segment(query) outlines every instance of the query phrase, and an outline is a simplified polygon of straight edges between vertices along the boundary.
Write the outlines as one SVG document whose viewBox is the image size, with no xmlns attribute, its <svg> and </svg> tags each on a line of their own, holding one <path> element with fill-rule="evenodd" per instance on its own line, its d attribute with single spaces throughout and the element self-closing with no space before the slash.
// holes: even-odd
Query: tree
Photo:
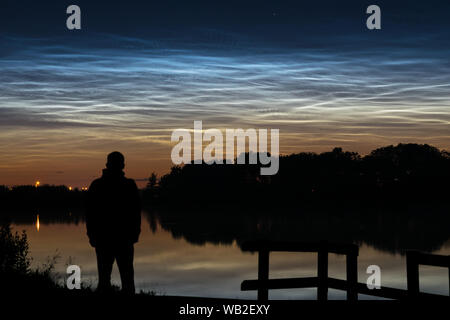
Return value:
<svg viewBox="0 0 450 320">
<path fill-rule="evenodd" d="M 24 274 L 28 273 L 30 265 L 30 259 L 28 256 L 28 246 L 27 237 L 25 231 L 20 235 L 16 232 L 12 234 L 11 228 L 9 223 L 5 223 L 0 226 L 0 274 L 9 274 L 13 273 Z"/>
<path fill-rule="evenodd" d="M 148 180 L 148 182 L 146 188 L 150 190 L 154 190 L 158 184 L 158 180 L 157 175 L 155 172 L 152 172 Z"/>
</svg>

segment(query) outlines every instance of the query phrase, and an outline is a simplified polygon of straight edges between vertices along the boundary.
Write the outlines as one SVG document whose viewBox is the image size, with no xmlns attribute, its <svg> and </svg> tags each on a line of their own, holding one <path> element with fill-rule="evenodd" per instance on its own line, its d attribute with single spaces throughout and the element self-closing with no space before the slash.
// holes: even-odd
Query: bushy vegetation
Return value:
<svg viewBox="0 0 450 320">
<path fill-rule="evenodd" d="M 23 275 L 29 273 L 30 261 L 31 260 L 28 256 L 28 246 L 27 237 L 24 230 L 21 235 L 18 232 L 12 233 L 11 228 L 9 223 L 5 223 L 0 226 L 0 274 L 18 274 Z"/>
<path fill-rule="evenodd" d="M 3 222 L 0 226 L 0 279 L 1 287 L 0 292 L 11 294 L 22 294 L 46 291 L 51 290 L 56 290 L 61 288 L 55 280 L 53 272 L 54 265 L 54 261 L 37 269 L 30 268 L 31 260 L 29 256 L 29 247 L 25 231 L 19 234 L 18 232 L 12 232 L 10 222 Z"/>
</svg>

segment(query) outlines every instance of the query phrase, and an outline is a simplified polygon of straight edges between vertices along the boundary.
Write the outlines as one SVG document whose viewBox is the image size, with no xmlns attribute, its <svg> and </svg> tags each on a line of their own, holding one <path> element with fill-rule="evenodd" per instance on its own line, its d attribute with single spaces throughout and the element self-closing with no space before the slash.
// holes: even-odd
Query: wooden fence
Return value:
<svg viewBox="0 0 450 320">
<path fill-rule="evenodd" d="M 419 292 L 419 265 L 428 265 L 449 268 L 449 291 L 450 289 L 450 256 L 433 255 L 412 251 L 407 252 L 407 290 L 387 287 L 382 287 L 378 289 L 369 289 L 365 283 L 358 283 L 358 276 L 357 261 L 359 249 L 356 244 L 339 244 L 324 242 L 310 243 L 288 242 L 256 241 L 251 241 L 243 244 L 242 251 L 258 252 L 258 280 L 244 280 L 241 285 L 241 290 L 245 291 L 252 290 L 258 290 L 258 300 L 264 301 L 268 299 L 268 293 L 269 289 L 317 288 L 317 299 L 321 301 L 327 300 L 329 288 L 347 291 L 347 300 L 358 300 L 358 294 L 363 294 L 380 297 L 394 299 L 420 298 L 437 299 L 448 299 L 448 296 Z M 317 252 L 318 260 L 317 277 L 288 278 L 278 279 L 269 279 L 269 258 L 270 252 Z M 328 277 L 328 253 L 342 254 L 346 256 L 346 280 Z"/>
</svg>

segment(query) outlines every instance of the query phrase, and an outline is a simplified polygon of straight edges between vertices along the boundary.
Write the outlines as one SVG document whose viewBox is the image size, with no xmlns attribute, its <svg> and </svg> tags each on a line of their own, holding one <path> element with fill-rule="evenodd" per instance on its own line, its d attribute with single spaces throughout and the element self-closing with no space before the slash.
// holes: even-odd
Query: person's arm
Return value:
<svg viewBox="0 0 450 320">
<path fill-rule="evenodd" d="M 87 234 L 89 241 L 92 246 L 95 246 L 96 242 L 97 227 L 97 223 L 96 212 L 98 208 L 96 198 L 96 184 L 94 180 L 89 189 L 87 193 L 86 206 L 85 214 L 86 212 L 86 224 Z"/>
<path fill-rule="evenodd" d="M 141 230 L 141 201 L 139 191 L 135 182 L 133 181 L 132 180 L 133 198 L 132 196 L 133 202 L 133 210 L 132 214 L 133 218 L 133 242 L 135 243 L 138 241 Z"/>
</svg>

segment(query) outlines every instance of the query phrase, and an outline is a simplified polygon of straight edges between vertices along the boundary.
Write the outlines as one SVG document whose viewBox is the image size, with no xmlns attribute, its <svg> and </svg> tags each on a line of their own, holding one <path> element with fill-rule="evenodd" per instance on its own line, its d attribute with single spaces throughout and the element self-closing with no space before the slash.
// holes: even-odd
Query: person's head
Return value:
<svg viewBox="0 0 450 320">
<path fill-rule="evenodd" d="M 123 154 L 117 151 L 114 151 L 107 156 L 107 160 L 106 167 L 111 170 L 120 170 L 124 169 L 125 165 L 125 160 Z"/>
</svg>

